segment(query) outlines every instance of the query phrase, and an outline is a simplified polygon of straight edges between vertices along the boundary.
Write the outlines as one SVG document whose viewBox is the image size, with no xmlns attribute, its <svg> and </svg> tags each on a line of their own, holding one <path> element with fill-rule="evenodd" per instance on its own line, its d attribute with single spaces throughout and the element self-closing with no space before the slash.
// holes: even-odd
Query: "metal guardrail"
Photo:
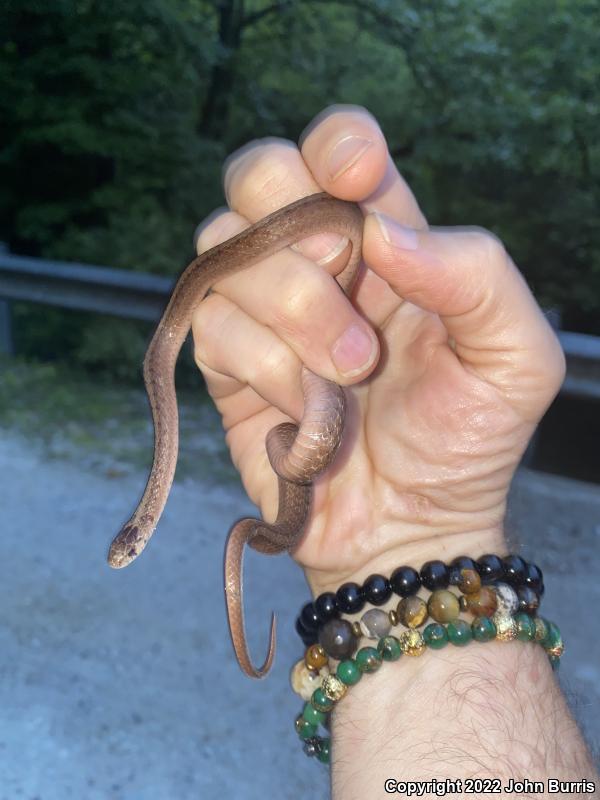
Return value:
<svg viewBox="0 0 600 800">
<path fill-rule="evenodd" d="M 0 350 L 12 351 L 9 301 L 25 301 L 113 315 L 121 318 L 157 321 L 166 304 L 174 283 L 174 279 L 105 267 L 38 259 L 10 254 L 0 247 Z M 560 393 L 571 395 L 600 399 L 600 337 L 558 330 L 557 332 L 567 358 L 567 375 Z M 551 311 L 548 315 L 552 322 L 557 322 Z"/>
<path fill-rule="evenodd" d="M 108 314 L 124 318 L 157 321 L 164 307 L 174 284 L 173 279 L 112 268 L 24 257 L 0 252 L 0 296 L 6 300 L 18 300 Z"/>
<path fill-rule="evenodd" d="M 567 358 L 567 374 L 560 393 L 576 396 L 600 399 L 600 337 L 590 335 L 558 330 L 557 334 Z"/>
</svg>

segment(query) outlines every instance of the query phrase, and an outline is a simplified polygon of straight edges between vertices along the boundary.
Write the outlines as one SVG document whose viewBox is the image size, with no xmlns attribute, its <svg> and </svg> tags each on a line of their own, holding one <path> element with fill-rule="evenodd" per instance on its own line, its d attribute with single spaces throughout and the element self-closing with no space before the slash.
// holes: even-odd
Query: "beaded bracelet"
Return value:
<svg viewBox="0 0 600 800">
<path fill-rule="evenodd" d="M 522 610 L 535 610 L 544 592 L 543 574 L 537 565 L 527 562 L 515 553 L 502 558 L 493 554 L 487 554 L 476 560 L 466 556 L 458 556 L 448 566 L 440 560 L 428 561 L 419 572 L 409 566 L 398 567 L 388 579 L 378 574 L 370 575 L 361 586 L 353 582 L 343 584 L 336 592 L 327 592 L 318 596 L 314 602 L 306 603 L 296 621 L 296 630 L 306 646 L 319 640 L 319 629 L 329 621 L 339 617 L 342 613 L 353 614 L 360 612 L 367 603 L 377 607 L 385 604 L 393 593 L 403 598 L 415 595 L 421 587 L 431 590 L 447 588 L 460 582 L 462 569 L 476 570 L 484 585 L 500 580 L 512 585 L 518 594 Z"/>
<path fill-rule="evenodd" d="M 538 611 L 540 601 L 533 591 L 534 601 L 524 602 L 524 598 L 509 584 L 498 581 L 491 585 L 482 586 L 479 572 L 464 567 L 460 572 L 460 579 L 457 587 L 462 593 L 459 597 L 448 589 L 434 589 L 427 601 L 418 595 L 412 595 L 401 599 L 396 610 L 385 611 L 377 608 L 368 610 L 359 621 L 352 622 L 338 617 L 329 620 L 319 629 L 319 642 L 330 657 L 340 660 L 351 656 L 357 648 L 359 639 L 363 635 L 371 639 L 378 639 L 390 633 L 391 628 L 400 623 L 408 628 L 420 628 L 430 618 L 436 622 L 443 623 L 452 622 L 458 618 L 461 611 L 469 612 L 475 617 L 481 616 L 512 615 L 520 611 L 533 615 Z"/>
<path fill-rule="evenodd" d="M 336 674 L 326 673 L 321 676 L 320 685 L 315 688 L 301 713 L 295 720 L 295 728 L 304 745 L 304 752 L 310 756 L 315 756 L 323 763 L 330 763 L 330 737 L 317 736 L 317 728 L 319 724 L 329 727 L 329 716 L 337 704 L 346 694 L 349 687 L 358 683 L 363 674 L 377 671 L 384 661 L 397 661 L 403 653 L 410 656 L 420 656 L 426 648 L 441 649 L 449 643 L 459 647 L 467 645 L 470 641 L 487 642 L 496 639 L 503 641 L 517 640 L 538 642 L 545 650 L 553 669 L 557 669 L 564 650 L 561 634 L 556 624 L 541 617 L 534 618 L 523 612 L 519 612 L 513 616 L 503 614 L 494 619 L 484 616 L 477 617 L 471 624 L 461 619 L 451 622 L 446 626 L 437 622 L 429 624 L 422 633 L 414 628 L 404 631 L 399 637 L 387 636 L 381 638 L 376 647 L 362 647 L 354 658 L 341 661 L 337 667 Z M 314 665 L 316 656 L 322 670 L 327 662 L 327 657 L 320 645 L 312 645 L 310 658 L 305 658 L 307 666 Z"/>
</svg>

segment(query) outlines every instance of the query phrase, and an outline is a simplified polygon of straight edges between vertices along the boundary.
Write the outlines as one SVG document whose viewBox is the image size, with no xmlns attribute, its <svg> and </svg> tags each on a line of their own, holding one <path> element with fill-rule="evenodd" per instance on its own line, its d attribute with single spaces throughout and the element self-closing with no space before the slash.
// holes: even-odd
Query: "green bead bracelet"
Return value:
<svg viewBox="0 0 600 800">
<path fill-rule="evenodd" d="M 324 677 L 320 686 L 314 690 L 311 698 L 295 721 L 296 732 L 303 743 L 304 752 L 326 764 L 330 763 L 330 738 L 318 735 L 318 725 L 329 726 L 329 716 L 337 704 L 347 693 L 348 688 L 358 683 L 364 674 L 376 672 L 384 661 L 396 661 L 403 655 L 420 656 L 428 646 L 431 650 L 439 650 L 450 644 L 462 648 L 472 641 L 482 643 L 495 640 L 510 641 L 538 642 L 547 654 L 553 669 L 557 669 L 564 650 L 561 634 L 556 624 L 541 617 L 532 617 L 523 612 L 513 615 L 478 616 L 470 623 L 459 618 L 446 625 L 436 622 L 427 625 L 422 632 L 412 628 L 403 632 L 399 636 L 387 635 L 378 640 L 377 648 L 370 646 L 359 649 L 353 658 L 341 660 L 335 673 Z"/>
</svg>

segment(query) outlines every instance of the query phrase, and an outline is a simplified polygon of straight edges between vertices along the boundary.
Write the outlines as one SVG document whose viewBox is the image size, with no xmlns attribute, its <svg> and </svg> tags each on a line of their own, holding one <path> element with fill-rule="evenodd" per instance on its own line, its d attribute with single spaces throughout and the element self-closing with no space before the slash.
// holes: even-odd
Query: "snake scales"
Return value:
<svg viewBox="0 0 600 800">
<path fill-rule="evenodd" d="M 114 539 L 109 549 L 108 562 L 114 568 L 124 568 L 141 553 L 155 530 L 167 500 L 175 472 L 178 454 L 178 416 L 174 377 L 176 360 L 190 329 L 193 312 L 217 281 L 248 268 L 265 258 L 300 240 L 319 233 L 332 232 L 348 238 L 353 247 L 348 262 L 336 279 L 347 296 L 351 291 L 360 263 L 363 217 L 357 205 L 320 193 L 299 200 L 276 211 L 239 234 L 207 251 L 193 260 L 179 278 L 149 346 L 144 361 L 144 379 L 154 422 L 154 459 L 144 493 L 133 515 Z M 269 649 L 265 662 L 257 669 L 252 663 L 246 643 L 242 597 L 242 558 L 245 544 L 262 553 L 273 554 L 293 549 L 301 537 L 309 515 L 313 480 L 332 462 L 342 437 L 345 413 L 345 396 L 340 386 L 302 367 L 304 411 L 299 424 L 281 423 L 267 434 L 266 447 L 271 465 L 278 476 L 279 490 L 278 516 L 273 524 L 250 518 L 239 520 L 230 531 L 225 549 L 224 568 L 225 596 L 232 643 L 241 668 L 250 677 L 263 677 L 271 667 L 275 649 L 275 617 L 271 618 Z"/>
</svg>

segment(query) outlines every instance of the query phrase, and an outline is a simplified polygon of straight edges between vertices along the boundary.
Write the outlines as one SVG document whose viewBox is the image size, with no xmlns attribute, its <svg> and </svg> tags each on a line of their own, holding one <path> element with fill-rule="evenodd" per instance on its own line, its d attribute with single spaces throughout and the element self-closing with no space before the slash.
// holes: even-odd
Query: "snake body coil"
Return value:
<svg viewBox="0 0 600 800">
<path fill-rule="evenodd" d="M 346 294 L 350 293 L 360 263 L 363 219 L 359 206 L 321 193 L 301 199 L 273 213 L 244 231 L 193 260 L 181 275 L 149 346 L 144 361 L 144 379 L 154 422 L 154 459 L 145 490 L 137 508 L 110 545 L 108 561 L 113 568 L 124 568 L 140 554 L 153 534 L 167 500 L 175 472 L 178 454 L 178 416 L 174 377 L 176 360 L 190 328 L 193 312 L 218 280 L 248 268 L 272 254 L 302 239 L 322 232 L 332 232 L 348 238 L 352 246 L 351 258 L 336 279 Z M 299 425 L 284 423 L 273 428 L 267 436 L 266 445 L 270 462 L 279 479 L 279 502 L 277 520 L 272 524 L 249 518 L 240 520 L 231 529 L 225 549 L 225 593 L 231 637 L 236 655 L 243 671 L 252 677 L 262 677 L 270 670 L 275 648 L 275 620 L 272 616 L 268 656 L 259 669 L 253 666 L 247 648 L 244 625 L 242 597 L 242 561 L 244 546 L 248 544 L 259 552 L 272 554 L 293 549 L 300 539 L 309 515 L 312 490 L 311 481 L 332 462 L 342 437 L 345 411 L 345 395 L 338 385 L 320 377 L 302 367 L 304 413 Z"/>
</svg>

